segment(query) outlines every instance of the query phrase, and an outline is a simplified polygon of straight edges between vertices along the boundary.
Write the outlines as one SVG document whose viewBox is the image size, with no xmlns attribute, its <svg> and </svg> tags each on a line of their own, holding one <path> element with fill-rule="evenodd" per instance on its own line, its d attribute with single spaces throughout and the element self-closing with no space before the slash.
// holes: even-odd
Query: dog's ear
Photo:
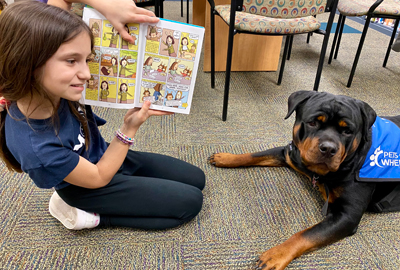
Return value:
<svg viewBox="0 0 400 270">
<path fill-rule="evenodd" d="M 298 91 L 291 94 L 288 99 L 288 112 L 285 118 L 283 119 L 286 119 L 290 117 L 292 113 L 296 110 L 299 105 L 307 100 L 312 96 L 318 94 L 318 92 L 314 91 L 308 91 L 302 90 L 304 91 Z"/>
<path fill-rule="evenodd" d="M 365 102 L 358 100 L 358 104 L 360 109 L 363 122 L 362 131 L 363 140 L 368 141 L 368 132 L 371 127 L 374 123 L 376 119 L 377 115 L 373 108 L 368 104 Z"/>
</svg>

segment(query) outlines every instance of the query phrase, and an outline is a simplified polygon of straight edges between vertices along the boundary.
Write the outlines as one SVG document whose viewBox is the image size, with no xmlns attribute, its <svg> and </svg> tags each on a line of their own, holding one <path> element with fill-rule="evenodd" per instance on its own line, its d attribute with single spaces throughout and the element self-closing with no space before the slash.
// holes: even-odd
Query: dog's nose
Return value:
<svg viewBox="0 0 400 270">
<path fill-rule="evenodd" d="M 324 142 L 319 145 L 319 149 L 322 154 L 328 157 L 334 156 L 337 152 L 338 150 L 336 144 L 332 143 L 334 142 L 327 141 L 325 142 Z"/>
</svg>

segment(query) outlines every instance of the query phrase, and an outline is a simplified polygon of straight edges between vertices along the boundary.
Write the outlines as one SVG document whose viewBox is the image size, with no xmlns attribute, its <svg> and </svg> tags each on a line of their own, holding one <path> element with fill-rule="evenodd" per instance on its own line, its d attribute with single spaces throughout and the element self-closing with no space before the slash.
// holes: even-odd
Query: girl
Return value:
<svg viewBox="0 0 400 270">
<path fill-rule="evenodd" d="M 150 116 L 171 114 L 167 112 L 149 110 L 150 103 L 146 101 L 141 109 L 135 108 L 128 111 L 110 144 L 105 142 L 98 129 L 105 121 L 94 114 L 89 106 L 83 106 L 77 102 L 82 96 L 84 83 L 90 79 L 90 73 L 86 60 L 93 46 L 93 39 L 90 29 L 81 19 L 62 9 L 35 1 L 24 1 L 9 5 L 0 16 L 0 91 L 2 96 L 12 104 L 6 104 L 0 118 L 0 154 L 9 169 L 19 172 L 25 171 L 39 188 L 55 188 L 49 204 L 50 213 L 69 229 L 80 229 L 111 225 L 147 229 L 163 229 L 177 226 L 192 219 L 201 209 L 203 197 L 201 192 L 205 183 L 205 175 L 199 168 L 171 157 L 128 150 L 138 129 Z M 20 36 L 26 37 L 25 43 L 20 42 Z M 22 65 L 19 59 L 25 59 Z"/>
</svg>

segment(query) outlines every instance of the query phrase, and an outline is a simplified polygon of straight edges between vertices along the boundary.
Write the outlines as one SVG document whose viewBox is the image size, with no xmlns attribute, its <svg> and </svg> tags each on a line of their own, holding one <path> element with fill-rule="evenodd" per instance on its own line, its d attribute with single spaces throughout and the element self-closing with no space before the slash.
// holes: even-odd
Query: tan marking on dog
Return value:
<svg viewBox="0 0 400 270">
<path fill-rule="evenodd" d="M 327 117 L 325 115 L 321 115 L 317 117 L 317 121 L 318 120 L 324 123 L 327 121 Z"/>
<path fill-rule="evenodd" d="M 339 124 L 340 127 L 347 127 L 348 125 L 344 120 L 340 120 L 338 124 Z"/>
<path fill-rule="evenodd" d="M 268 166 L 272 167 L 285 166 L 280 161 L 272 156 L 254 157 L 249 153 L 243 154 L 218 153 L 217 153 L 210 157 L 209 162 L 217 167 L 227 167 L 234 168 L 232 167 L 253 166 Z"/>
<path fill-rule="evenodd" d="M 296 140 L 294 139 L 298 138 L 298 134 L 301 127 L 301 124 L 298 124 L 294 126 L 293 129 L 293 139 Z"/>
<path fill-rule="evenodd" d="M 310 228 L 304 230 L 293 235 L 283 243 L 268 250 L 262 253 L 260 257 L 259 266 L 265 265 L 268 267 L 262 269 L 274 269 L 279 270 L 283 269 L 294 259 L 300 256 L 306 252 L 314 250 L 319 247 L 318 243 L 308 239 L 303 236 L 304 232 L 310 229 Z"/>
</svg>

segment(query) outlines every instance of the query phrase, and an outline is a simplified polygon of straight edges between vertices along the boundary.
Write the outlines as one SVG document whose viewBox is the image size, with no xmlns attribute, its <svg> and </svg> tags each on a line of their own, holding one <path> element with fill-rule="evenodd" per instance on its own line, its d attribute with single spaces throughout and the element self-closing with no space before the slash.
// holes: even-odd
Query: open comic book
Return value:
<svg viewBox="0 0 400 270">
<path fill-rule="evenodd" d="M 190 110 L 204 33 L 204 28 L 192 25 L 162 19 L 156 24 L 146 24 L 130 23 L 126 25 L 128 33 L 136 40 L 134 44 L 124 41 L 114 29 L 110 22 L 94 9 L 85 7 L 83 13 L 83 19 L 89 26 L 94 36 L 94 48 L 89 58 L 89 65 L 91 76 L 86 85 L 83 97 L 85 104 L 116 108 L 127 109 L 134 107 L 141 107 L 144 100 L 150 100 L 152 109 L 188 114 Z"/>
</svg>

